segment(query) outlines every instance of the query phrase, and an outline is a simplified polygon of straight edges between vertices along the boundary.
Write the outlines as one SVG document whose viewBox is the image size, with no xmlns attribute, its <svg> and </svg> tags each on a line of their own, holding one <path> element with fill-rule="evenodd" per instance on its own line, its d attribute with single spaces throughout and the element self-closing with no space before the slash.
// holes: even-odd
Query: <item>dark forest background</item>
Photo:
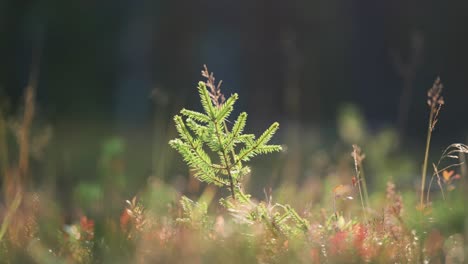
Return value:
<svg viewBox="0 0 468 264">
<path fill-rule="evenodd" d="M 249 113 L 248 127 L 259 131 L 274 120 L 281 121 L 283 137 L 278 141 L 287 141 L 284 135 L 291 127 L 302 138 L 312 133 L 322 139 L 333 138 L 338 114 L 343 105 L 354 104 L 360 109 L 371 131 L 387 126 L 398 128 L 402 149 L 411 150 L 424 144 L 428 111 L 426 93 L 436 77 L 440 76 L 446 88 L 444 92 L 446 102 L 434 138 L 435 146 L 445 146 L 453 142 L 466 141 L 468 126 L 466 119 L 468 91 L 468 1 L 392 1 L 358 0 L 296 1 L 252 0 L 241 1 L 211 0 L 196 1 L 188 0 L 159 1 L 155 0 L 83 0 L 79 1 L 33 0 L 0 0 L 0 90 L 6 112 L 13 116 L 21 106 L 23 90 L 38 56 L 37 123 L 52 125 L 54 132 L 51 155 L 58 165 L 54 172 L 60 185 L 71 180 L 94 175 L 102 142 L 115 135 L 123 137 L 127 145 L 132 174 L 146 177 L 155 170 L 154 160 L 163 159 L 169 152 L 166 145 L 172 116 L 183 107 L 199 108 L 195 87 L 204 63 L 223 84 L 224 94 L 238 92 L 240 96 L 238 111 L 245 110 Z M 75 165 L 67 165 L 71 159 Z"/>
</svg>

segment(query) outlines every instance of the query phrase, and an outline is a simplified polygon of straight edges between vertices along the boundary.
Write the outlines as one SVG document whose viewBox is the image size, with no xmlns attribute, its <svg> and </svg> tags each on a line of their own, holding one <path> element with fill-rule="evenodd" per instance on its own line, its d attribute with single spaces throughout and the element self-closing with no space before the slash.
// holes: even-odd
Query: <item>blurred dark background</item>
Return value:
<svg viewBox="0 0 468 264">
<path fill-rule="evenodd" d="M 167 138 L 171 137 L 171 117 L 183 107 L 200 109 L 195 87 L 204 63 L 223 84 L 224 94 L 238 92 L 241 96 L 236 110 L 249 112 L 248 126 L 254 131 L 259 131 L 275 120 L 281 121 L 283 133 L 277 141 L 288 142 L 287 132 L 305 138 L 311 130 L 322 137 L 335 134 L 337 114 L 342 105 L 352 103 L 360 109 L 371 131 L 387 126 L 396 128 L 401 137 L 400 142 L 403 149 L 421 146 L 425 141 L 428 111 L 426 93 L 438 75 L 445 85 L 444 95 L 446 102 L 434 138 L 436 147 L 466 141 L 468 126 L 466 121 L 468 90 L 468 1 L 380 1 L 370 0 L 284 1 L 264 0 L 246 1 L 206 0 L 200 1 L 182 0 L 162 1 L 152 0 L 114 1 L 0 0 L 0 90 L 9 115 L 13 115 L 22 103 L 22 95 L 32 68 L 34 56 L 38 55 L 37 122 L 52 125 L 54 132 L 51 155 L 58 165 L 52 172 L 64 182 L 79 178 L 93 178 L 103 142 L 114 135 L 124 138 L 132 176 L 142 178 L 167 171 L 154 162 L 175 154 L 166 147 Z M 71 159 L 75 165 L 67 167 Z"/>
</svg>

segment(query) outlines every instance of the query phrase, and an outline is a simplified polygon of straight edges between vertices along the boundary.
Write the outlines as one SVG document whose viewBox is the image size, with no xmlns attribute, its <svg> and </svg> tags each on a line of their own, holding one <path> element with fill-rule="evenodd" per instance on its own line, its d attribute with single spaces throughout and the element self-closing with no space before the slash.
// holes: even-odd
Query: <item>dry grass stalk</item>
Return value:
<svg viewBox="0 0 468 264">
<path fill-rule="evenodd" d="M 447 170 L 456 167 L 462 167 L 462 176 L 463 174 L 463 168 L 465 164 L 464 156 L 468 153 L 468 146 L 460 143 L 455 143 L 448 146 L 443 152 L 437 164 L 433 164 L 434 172 L 431 178 L 428 188 L 426 196 L 426 203 L 429 203 L 430 190 L 432 185 L 433 180 L 437 177 L 437 182 L 442 194 L 444 201 L 445 199 L 445 195 L 442 183 L 447 183 L 453 179 L 447 179 L 440 176 L 440 173 L 447 173 Z M 440 169 L 442 162 L 447 159 L 453 159 L 458 161 L 456 163 L 452 163 Z"/>
<path fill-rule="evenodd" d="M 358 145 L 354 144 L 353 147 L 353 151 L 351 154 L 353 158 L 356 175 L 356 183 L 358 187 L 361 201 L 361 204 L 363 208 L 364 214 L 365 219 L 366 219 L 368 204 L 368 196 L 366 182 L 364 176 L 362 172 L 362 161 L 364 160 L 365 156 L 365 155 L 361 153 L 361 149 Z M 363 193 L 364 191 L 364 195 L 363 197 Z"/>
<path fill-rule="evenodd" d="M 439 77 L 437 77 L 433 85 L 429 90 L 427 94 L 428 98 L 427 103 L 430 108 L 430 113 L 429 117 L 427 137 L 426 142 L 426 146 L 424 160 L 422 170 L 422 177 L 420 195 L 420 202 L 419 209 L 423 210 L 424 206 L 424 193 L 426 181 L 427 168 L 430 145 L 431 141 L 432 133 L 438 121 L 438 117 L 442 106 L 445 103 L 443 98 L 441 95 L 443 86 Z"/>
<path fill-rule="evenodd" d="M 27 190 L 29 186 L 29 168 L 31 128 L 35 113 L 35 93 L 37 85 L 38 69 L 38 64 L 39 60 L 34 60 L 33 65 L 28 84 L 26 87 L 24 95 L 24 108 L 22 118 L 15 128 L 16 137 L 19 150 L 17 168 L 5 168 L 4 181 L 5 188 L 4 191 L 5 199 L 9 221 L 4 221 L 1 228 L 4 232 L 8 231 L 10 240 L 18 247 L 22 246 L 36 233 L 37 229 L 36 217 L 38 212 L 39 204 L 39 197 L 33 193 L 28 194 Z"/>
<path fill-rule="evenodd" d="M 0 162 L 1 170 L 3 181 L 3 188 L 4 194 L 6 190 L 6 186 L 8 170 L 9 165 L 7 139 L 7 124 L 1 108 L 0 111 Z"/>
<path fill-rule="evenodd" d="M 216 84 L 216 80 L 212 71 L 210 74 L 206 65 L 204 65 L 204 69 L 201 72 L 202 76 L 206 78 L 207 79 L 205 83 L 208 88 L 209 88 L 210 96 L 212 100 L 216 107 L 220 108 L 219 107 L 224 104 L 225 100 L 225 96 L 221 92 L 220 88 L 222 83 L 222 80 L 217 83 L 219 84 Z"/>
<path fill-rule="evenodd" d="M 29 170 L 29 164 L 30 142 L 30 133 L 32 122 L 35 112 L 35 105 L 34 101 L 35 93 L 35 86 L 30 85 L 26 88 L 25 97 L 25 107 L 24 111 L 23 118 L 19 132 L 18 145 L 19 143 L 19 160 L 18 165 L 19 171 L 20 183 L 27 184 L 27 177 Z"/>
</svg>

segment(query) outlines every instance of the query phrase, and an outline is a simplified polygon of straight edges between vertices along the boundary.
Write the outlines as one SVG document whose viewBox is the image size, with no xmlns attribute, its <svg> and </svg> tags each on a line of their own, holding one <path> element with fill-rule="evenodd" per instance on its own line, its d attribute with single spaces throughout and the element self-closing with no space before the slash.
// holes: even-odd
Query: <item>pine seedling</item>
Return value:
<svg viewBox="0 0 468 264">
<path fill-rule="evenodd" d="M 213 75 L 208 73 L 206 67 L 202 73 L 209 81 L 197 83 L 203 112 L 184 109 L 174 117 L 175 124 L 179 137 L 170 141 L 170 146 L 178 151 L 193 172 L 195 177 L 199 180 L 206 183 L 229 188 L 233 199 L 236 200 L 236 194 L 241 193 L 240 185 L 244 176 L 250 172 L 249 167 L 243 164 L 258 155 L 277 152 L 282 149 L 280 145 L 272 145 L 268 144 L 280 126 L 276 121 L 266 131 L 257 138 L 252 134 L 243 134 L 246 125 L 247 113 L 241 113 L 235 121 L 232 126 L 228 126 L 228 119 L 233 111 L 235 103 L 238 99 L 238 95 L 234 94 L 226 100 L 220 92 L 219 85 L 215 85 Z"/>
<path fill-rule="evenodd" d="M 237 93 L 226 99 L 220 90 L 220 83 L 216 85 L 213 74 L 208 72 L 206 66 L 201 76 L 207 78 L 207 82 L 199 82 L 198 89 L 204 112 L 200 112 L 184 109 L 174 119 L 179 136 L 168 143 L 180 153 L 198 180 L 221 187 L 229 188 L 233 199 L 220 199 L 220 203 L 225 207 L 238 222 L 252 225 L 256 223 L 264 226 L 274 238 L 286 238 L 300 234 L 306 234 L 309 228 L 308 220 L 304 219 L 293 209 L 289 205 L 271 204 L 271 197 L 267 203 L 252 201 L 251 196 L 243 192 L 241 186 L 243 177 L 250 173 L 250 168 L 244 164 L 257 155 L 281 151 L 282 146 L 268 144 L 280 125 L 275 122 L 257 138 L 254 134 L 243 134 L 246 125 L 247 113 L 242 112 L 233 123 L 228 121 L 234 105 L 238 98 Z M 178 222 L 191 223 L 196 226 L 202 220 L 198 215 L 206 215 L 206 205 L 194 202 L 183 196 L 181 203 L 185 218 L 180 218 Z"/>
</svg>

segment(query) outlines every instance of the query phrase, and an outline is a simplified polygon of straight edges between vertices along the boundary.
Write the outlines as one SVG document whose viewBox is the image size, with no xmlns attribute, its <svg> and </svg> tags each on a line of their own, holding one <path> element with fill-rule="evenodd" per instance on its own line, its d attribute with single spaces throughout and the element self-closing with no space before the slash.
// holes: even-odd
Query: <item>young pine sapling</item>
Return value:
<svg viewBox="0 0 468 264">
<path fill-rule="evenodd" d="M 243 192 L 241 184 L 244 177 L 250 173 L 250 168 L 244 164 L 257 155 L 282 151 L 282 146 L 268 144 L 279 127 L 277 122 L 273 123 L 270 127 L 257 138 L 254 134 L 243 134 L 246 125 L 247 113 L 241 113 L 233 123 L 227 120 L 233 111 L 233 107 L 238 98 L 237 93 L 226 99 L 220 90 L 220 83 L 216 85 L 213 74 L 208 72 L 206 66 L 201 76 L 207 78 L 207 82 L 199 82 L 198 89 L 204 113 L 185 109 L 181 109 L 181 114 L 174 117 L 176 128 L 180 136 L 170 141 L 170 146 L 179 152 L 198 180 L 221 187 L 229 188 L 232 200 L 221 199 L 220 201 L 235 218 L 245 223 L 261 223 L 269 230 L 274 237 L 288 237 L 306 233 L 309 227 L 308 221 L 304 219 L 293 209 L 288 205 L 272 204 L 270 199 L 268 203 L 262 202 L 258 203 L 251 200 L 249 195 Z M 193 221 L 191 208 L 205 208 L 204 205 L 193 202 L 187 198 L 182 198 L 181 203 L 186 217 L 178 221 L 184 222 Z"/>
<path fill-rule="evenodd" d="M 209 91 L 205 82 L 199 82 L 198 90 L 204 113 L 185 109 L 181 109 L 181 116 L 177 114 L 174 118 L 179 137 L 169 142 L 170 146 L 177 150 L 183 157 L 193 172 L 195 177 L 201 181 L 223 187 L 228 187 L 234 200 L 241 191 L 240 185 L 243 177 L 250 172 L 249 167 L 243 164 L 256 155 L 281 151 L 281 145 L 268 145 L 269 142 L 279 127 L 278 123 L 273 123 L 258 139 L 252 134 L 243 134 L 247 118 L 247 112 L 241 113 L 231 127 L 228 126 L 228 118 L 233 111 L 233 107 L 238 98 L 238 94 L 234 94 L 222 103 L 219 103 L 214 93 Z M 213 158 L 217 158 L 217 163 Z M 211 155 L 206 151 L 210 151 Z"/>
</svg>

